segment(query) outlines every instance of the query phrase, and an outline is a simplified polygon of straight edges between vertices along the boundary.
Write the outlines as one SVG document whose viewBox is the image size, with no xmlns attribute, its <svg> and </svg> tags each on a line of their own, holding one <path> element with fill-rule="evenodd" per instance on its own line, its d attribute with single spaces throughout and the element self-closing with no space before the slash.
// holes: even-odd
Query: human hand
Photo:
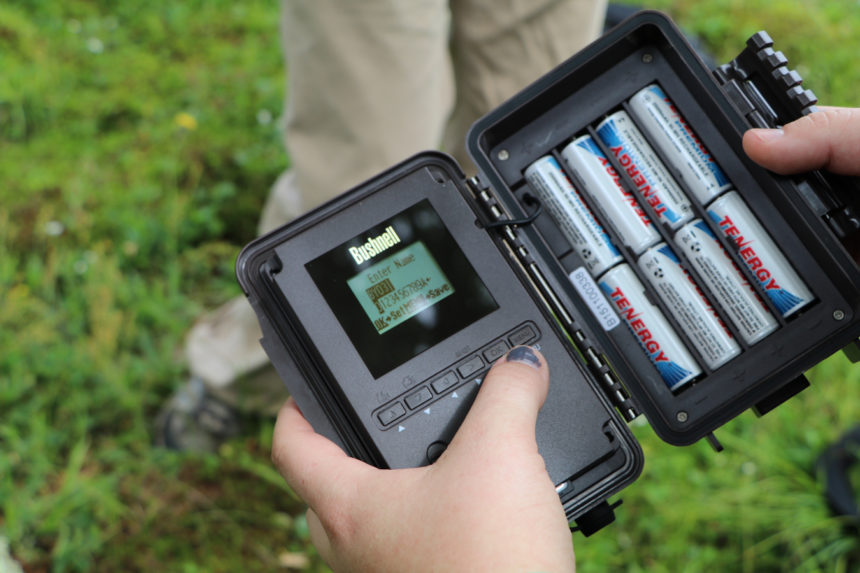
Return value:
<svg viewBox="0 0 860 573">
<path fill-rule="evenodd" d="M 860 109 L 852 108 L 820 107 L 819 111 L 787 124 L 781 129 L 750 129 L 743 136 L 743 147 L 748 156 L 764 167 L 780 174 L 797 173 L 822 168 L 832 172 L 847 175 L 860 175 Z"/>
<path fill-rule="evenodd" d="M 536 417 L 548 394 L 549 374 L 543 355 L 528 347 L 517 347 L 496 363 L 485 378 L 473 406 L 448 448 L 433 465 L 414 469 L 380 470 L 347 456 L 338 446 L 315 432 L 290 399 L 281 410 L 275 427 L 272 458 L 282 476 L 309 505 L 308 520 L 312 541 L 326 561 L 335 571 L 574 571 L 574 554 L 567 520 L 534 438 Z"/>
</svg>

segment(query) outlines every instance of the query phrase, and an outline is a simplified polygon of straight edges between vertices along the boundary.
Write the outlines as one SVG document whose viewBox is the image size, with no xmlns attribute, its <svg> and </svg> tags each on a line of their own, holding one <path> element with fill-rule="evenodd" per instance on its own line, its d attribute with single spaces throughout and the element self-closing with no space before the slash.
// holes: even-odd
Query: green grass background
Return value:
<svg viewBox="0 0 860 573">
<path fill-rule="evenodd" d="M 269 464 L 272 420 L 245 419 L 245 432 L 212 456 L 180 455 L 151 447 L 151 422 L 159 405 L 186 374 L 180 352 L 183 335 L 199 313 L 238 293 L 231 265 L 240 246 L 253 237 L 256 219 L 270 184 L 287 164 L 277 127 L 285 85 L 277 34 L 278 6 L 276 0 L 155 0 L 148 2 L 5 0 L 0 6 L 0 534 L 9 540 L 11 552 L 29 571 L 147 570 L 204 571 L 324 569 L 309 544 L 301 506 Z M 717 433 L 728 451 L 716 455 L 705 443 L 677 449 L 658 441 L 648 427 L 636 425 L 647 459 L 644 475 L 624 492 L 617 523 L 589 539 L 574 536 L 580 571 L 858 571 L 860 545 L 826 509 L 814 467 L 816 457 L 837 435 L 860 421 L 859 371 L 839 354 L 808 373 L 814 386 L 761 420 L 746 413 Z M 766 28 L 824 103 L 860 106 L 860 6 L 857 1 L 659 0 L 650 5 L 668 11 L 722 62 L 736 54 L 751 33 Z"/>
</svg>

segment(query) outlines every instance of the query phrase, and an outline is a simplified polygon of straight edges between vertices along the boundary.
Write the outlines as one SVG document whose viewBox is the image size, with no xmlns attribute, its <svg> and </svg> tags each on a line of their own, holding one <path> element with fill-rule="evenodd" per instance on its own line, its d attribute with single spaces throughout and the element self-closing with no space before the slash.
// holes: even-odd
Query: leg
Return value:
<svg viewBox="0 0 860 573">
<path fill-rule="evenodd" d="M 287 111 L 286 142 L 293 168 L 278 179 L 260 222 L 263 231 L 269 230 L 417 151 L 437 147 L 450 107 L 451 73 L 447 55 L 448 10 L 443 0 L 361 0 L 284 0 L 283 30 L 289 77 Z M 258 342 L 260 335 L 256 319 L 247 302 L 235 300 L 200 322 L 189 335 L 188 356 L 192 372 L 210 385 L 219 389 L 268 362 Z"/>
<path fill-rule="evenodd" d="M 438 147 L 453 100 L 452 75 L 448 52 L 449 16 L 446 0 L 284 0 L 284 34 L 289 78 L 285 141 L 305 208 L 311 208 L 416 152 Z"/>
<path fill-rule="evenodd" d="M 272 229 L 415 152 L 437 147 L 453 102 L 452 71 L 448 55 L 449 14 L 446 0 L 283 0 L 282 32 L 289 76 L 285 138 L 293 167 L 275 183 L 260 219 L 261 233 Z M 264 368 L 268 361 L 258 342 L 261 334 L 253 311 L 245 299 L 234 299 L 200 320 L 189 333 L 186 352 L 192 377 L 203 382 L 206 392 L 233 406 L 252 411 L 262 411 L 283 401 L 287 393 L 271 368 Z"/>
<path fill-rule="evenodd" d="M 606 7 L 606 0 L 451 0 L 452 24 L 452 49 L 457 90 L 455 109 L 446 130 L 443 142 L 444 149 L 455 156 L 465 168 L 472 165 L 465 151 L 465 134 L 472 123 L 595 39 L 601 31 Z"/>
</svg>

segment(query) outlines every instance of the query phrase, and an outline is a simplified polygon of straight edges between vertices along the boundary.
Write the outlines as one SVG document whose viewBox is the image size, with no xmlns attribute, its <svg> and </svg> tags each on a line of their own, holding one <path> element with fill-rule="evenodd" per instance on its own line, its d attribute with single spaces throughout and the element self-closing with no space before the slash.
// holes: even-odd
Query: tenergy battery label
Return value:
<svg viewBox="0 0 860 573">
<path fill-rule="evenodd" d="M 737 192 L 730 192 L 713 202 L 708 209 L 708 215 L 717 224 L 724 235 L 737 246 L 737 252 L 764 292 L 783 317 L 791 315 L 812 302 L 815 298 L 794 270 L 741 198 Z"/>
<path fill-rule="evenodd" d="M 576 139 L 564 148 L 561 153 L 564 160 L 583 185 L 583 189 L 605 213 L 618 234 L 623 244 L 630 248 L 635 254 L 639 254 L 659 241 L 660 236 L 649 217 L 634 195 L 622 186 L 619 174 L 591 136 L 585 135 Z"/>
<path fill-rule="evenodd" d="M 664 381 L 671 390 L 677 389 L 700 375 L 702 371 L 659 309 L 649 302 L 644 293 L 644 287 L 627 264 L 621 264 L 604 274 L 600 280 L 600 286 L 611 302 L 619 316 L 633 333 Z"/>
<path fill-rule="evenodd" d="M 711 154 L 672 102 L 658 85 L 652 84 L 641 90 L 629 100 L 630 109 L 651 141 L 662 151 L 668 162 L 680 172 L 684 182 L 703 204 L 732 187 L 730 182 Z"/>
<path fill-rule="evenodd" d="M 707 288 L 726 312 L 745 342 L 750 345 L 763 339 L 778 327 L 778 323 L 768 311 L 750 284 L 744 277 L 708 226 L 700 218 L 684 226 L 675 236 L 675 243 L 682 249 Z"/>
<path fill-rule="evenodd" d="M 619 111 L 609 116 L 598 125 L 597 132 L 604 144 L 608 147 L 620 166 L 626 173 L 644 199 L 654 210 L 659 219 L 668 223 L 672 229 L 677 229 L 692 218 L 692 209 L 689 199 L 674 181 L 653 150 L 625 112 Z"/>
</svg>

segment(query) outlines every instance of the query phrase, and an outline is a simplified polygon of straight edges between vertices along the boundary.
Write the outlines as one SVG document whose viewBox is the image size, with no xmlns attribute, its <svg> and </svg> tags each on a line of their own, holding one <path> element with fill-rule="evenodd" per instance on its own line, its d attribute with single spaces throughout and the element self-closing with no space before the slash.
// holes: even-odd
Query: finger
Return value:
<svg viewBox="0 0 860 573">
<path fill-rule="evenodd" d="M 535 349 L 523 345 L 513 349 L 493 366 L 482 383 L 478 395 L 467 416 L 457 433 L 451 446 L 460 441 L 466 447 L 479 444 L 482 449 L 504 451 L 513 444 L 536 449 L 535 430 L 537 415 L 546 398 L 549 384 L 549 371 L 544 357 Z"/>
<path fill-rule="evenodd" d="M 336 506 L 351 495 L 351 489 L 371 467 L 350 457 L 334 443 L 327 438 L 315 432 L 299 410 L 294 400 L 290 398 L 284 405 L 279 413 L 275 426 L 273 439 L 272 458 L 275 465 L 288 484 L 312 507 L 319 511 L 325 512 L 325 507 Z"/>
<path fill-rule="evenodd" d="M 785 125 L 782 129 L 751 129 L 744 134 L 743 142 L 744 150 L 752 159 L 766 168 L 781 174 L 797 173 L 814 169 L 825 169 L 838 174 L 860 175 L 860 113 L 860 109 L 825 107 L 814 113 Z"/>
</svg>

